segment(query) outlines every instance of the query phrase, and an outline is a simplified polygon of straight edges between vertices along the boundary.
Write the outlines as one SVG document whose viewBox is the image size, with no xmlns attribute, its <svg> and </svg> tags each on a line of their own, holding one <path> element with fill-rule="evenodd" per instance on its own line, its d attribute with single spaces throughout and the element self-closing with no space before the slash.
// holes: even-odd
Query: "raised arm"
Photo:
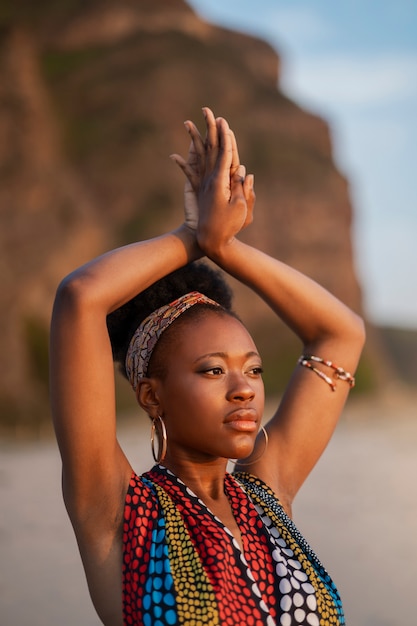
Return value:
<svg viewBox="0 0 417 626">
<path fill-rule="evenodd" d="M 302 352 L 306 355 L 314 355 L 333 362 L 348 372 L 355 372 L 363 345 L 364 338 L 363 323 L 354 313 L 319 285 L 286 265 L 235 239 L 226 245 L 205 252 L 225 270 L 258 293 L 287 325 L 297 334 L 303 345 Z M 350 388 L 349 382 L 335 378 L 333 369 L 312 361 L 313 366 L 331 379 L 334 386 L 305 367 L 297 365 L 277 411 L 268 424 L 269 442 L 267 453 L 249 469 L 276 490 L 289 509 L 295 495 L 317 461 L 329 441 L 348 395 Z"/>
<path fill-rule="evenodd" d="M 364 342 L 364 327 L 361 319 L 317 283 L 276 259 L 240 241 L 236 237 L 242 226 L 251 221 L 254 198 L 252 176 L 247 176 L 240 185 L 233 188 L 227 200 L 221 202 L 222 194 L 218 191 L 216 204 L 208 202 L 207 186 L 225 188 L 224 178 L 225 172 L 213 157 L 211 162 L 204 162 L 205 170 L 200 188 L 200 210 L 197 240 L 204 253 L 227 272 L 259 294 L 279 317 L 292 329 L 301 340 L 304 354 L 315 355 L 335 363 L 348 372 L 355 372 Z M 322 364 L 313 362 L 314 367 L 331 377 L 334 389 L 311 369 L 297 365 L 278 409 L 268 424 L 269 444 L 266 452 L 259 461 L 250 466 L 250 471 L 264 480 L 278 493 L 289 511 L 295 495 L 322 453 L 332 434 L 345 402 L 350 388 L 348 382 L 334 378 L 334 371 Z M 209 130 L 216 124 L 219 143 L 223 141 L 224 127 L 216 123 L 212 114 L 206 117 Z"/>
<path fill-rule="evenodd" d="M 175 231 L 157 238 L 116 249 L 90 262 L 66 277 L 58 288 L 52 316 L 50 357 L 51 363 L 51 404 L 55 428 L 63 463 L 63 485 L 65 501 L 73 523 L 81 522 L 94 511 L 100 519 L 112 519 L 107 514 L 118 510 L 128 482 L 131 469 L 116 440 L 114 373 L 111 347 L 106 322 L 107 315 L 163 276 L 201 255 L 193 232 L 184 224 Z"/>
</svg>

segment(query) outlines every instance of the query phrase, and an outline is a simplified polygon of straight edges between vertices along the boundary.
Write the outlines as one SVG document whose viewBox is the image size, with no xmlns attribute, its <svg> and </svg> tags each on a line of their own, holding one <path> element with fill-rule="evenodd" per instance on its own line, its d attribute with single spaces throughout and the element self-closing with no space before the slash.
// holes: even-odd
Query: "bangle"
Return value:
<svg viewBox="0 0 417 626">
<path fill-rule="evenodd" d="M 319 363 L 334 370 L 334 377 L 340 380 L 347 382 L 350 388 L 355 387 L 355 378 L 341 367 L 336 365 L 332 361 L 326 360 L 320 357 L 312 355 L 302 355 L 298 361 L 299 364 L 309 369 L 315 373 L 329 385 L 332 391 L 336 391 L 336 384 L 333 379 L 328 376 L 321 370 L 315 367 L 312 363 Z"/>
</svg>

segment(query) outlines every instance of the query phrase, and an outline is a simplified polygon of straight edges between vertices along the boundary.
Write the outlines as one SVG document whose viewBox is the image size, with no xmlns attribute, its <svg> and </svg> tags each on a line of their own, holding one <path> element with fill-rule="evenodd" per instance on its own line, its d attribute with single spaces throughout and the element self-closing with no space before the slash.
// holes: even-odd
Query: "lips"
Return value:
<svg viewBox="0 0 417 626">
<path fill-rule="evenodd" d="M 229 413 L 226 417 L 225 422 L 228 423 L 236 421 L 248 421 L 257 422 L 257 415 L 254 409 L 236 409 Z"/>
<path fill-rule="evenodd" d="M 257 429 L 257 424 L 258 420 L 256 411 L 253 409 L 238 409 L 233 411 L 226 416 L 225 423 L 229 425 L 238 430 L 247 431 L 253 431 Z"/>
</svg>

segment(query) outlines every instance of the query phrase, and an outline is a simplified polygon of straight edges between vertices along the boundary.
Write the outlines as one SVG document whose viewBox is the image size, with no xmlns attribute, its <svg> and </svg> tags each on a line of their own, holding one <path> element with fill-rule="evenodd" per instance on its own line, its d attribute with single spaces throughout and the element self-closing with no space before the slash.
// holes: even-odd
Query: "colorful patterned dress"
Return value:
<svg viewBox="0 0 417 626">
<path fill-rule="evenodd" d="M 341 602 L 336 587 L 312 550 L 286 514 L 271 489 L 251 474 L 225 474 L 225 492 L 229 500 L 242 537 L 243 551 L 225 525 L 170 471 L 159 465 L 140 477 L 133 473 L 126 498 L 123 535 L 123 608 L 125 625 L 140 626 L 208 625 L 235 626 L 329 626 L 345 624 Z"/>
</svg>

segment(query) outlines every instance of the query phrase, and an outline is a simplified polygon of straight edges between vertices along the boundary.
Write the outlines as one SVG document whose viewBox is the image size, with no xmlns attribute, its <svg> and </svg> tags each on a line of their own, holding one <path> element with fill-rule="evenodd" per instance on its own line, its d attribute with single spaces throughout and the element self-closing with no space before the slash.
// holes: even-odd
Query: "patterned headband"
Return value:
<svg viewBox="0 0 417 626">
<path fill-rule="evenodd" d="M 184 295 L 167 305 L 165 305 L 156 310 L 143 320 L 135 332 L 130 342 L 127 352 L 125 364 L 128 378 L 134 390 L 136 391 L 139 380 L 146 376 L 149 364 L 154 348 L 160 337 L 173 321 L 188 309 L 196 304 L 207 304 L 220 306 L 217 302 L 196 291 Z"/>
</svg>

